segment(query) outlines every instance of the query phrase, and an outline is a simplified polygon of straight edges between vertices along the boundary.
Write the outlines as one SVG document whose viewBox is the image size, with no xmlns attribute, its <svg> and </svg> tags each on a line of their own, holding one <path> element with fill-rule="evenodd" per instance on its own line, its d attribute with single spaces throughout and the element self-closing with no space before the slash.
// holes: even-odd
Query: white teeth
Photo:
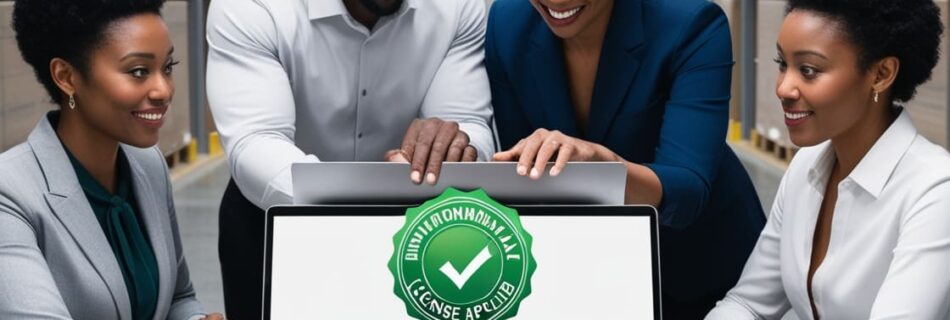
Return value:
<svg viewBox="0 0 950 320">
<path fill-rule="evenodd" d="M 803 112 L 797 113 L 785 112 L 785 116 L 787 119 L 796 120 L 804 118 L 811 115 L 813 113 L 811 112 Z"/>
<path fill-rule="evenodd" d="M 560 20 L 567 19 L 573 16 L 578 12 L 579 12 L 582 7 L 578 7 L 567 11 L 560 12 L 552 10 L 554 9 L 548 8 L 548 10 L 550 15 L 554 18 Z"/>
<path fill-rule="evenodd" d="M 155 120 L 159 120 L 163 118 L 164 114 L 160 113 L 134 113 L 134 115 L 138 117 L 146 120 L 150 120 L 154 121 Z"/>
</svg>

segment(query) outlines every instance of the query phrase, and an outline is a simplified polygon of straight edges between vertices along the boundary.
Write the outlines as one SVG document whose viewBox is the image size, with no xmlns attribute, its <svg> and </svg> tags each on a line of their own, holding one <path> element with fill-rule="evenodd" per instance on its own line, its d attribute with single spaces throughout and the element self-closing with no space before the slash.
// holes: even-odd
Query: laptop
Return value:
<svg viewBox="0 0 950 320">
<path fill-rule="evenodd" d="M 404 226 L 407 206 L 367 206 L 322 205 L 318 206 L 274 206 L 267 211 L 263 319 L 409 319 L 405 303 L 394 293 L 394 278 L 387 265 L 394 250 L 393 236 Z M 533 237 L 532 253 L 536 261 L 536 269 L 530 280 L 532 291 L 520 304 L 515 319 L 661 319 L 661 305 L 657 212 L 650 206 L 591 206 L 557 205 L 553 206 L 510 206 L 518 211 L 522 225 Z"/>
<path fill-rule="evenodd" d="M 546 171 L 539 181 L 515 174 L 517 163 L 507 162 L 443 163 L 439 180 L 435 186 L 426 184 L 416 185 L 409 180 L 410 166 L 406 163 L 370 162 L 320 162 L 316 163 L 297 163 L 292 165 L 292 175 L 295 204 L 417 204 L 437 196 L 447 187 L 470 190 L 482 187 L 488 194 L 497 195 L 494 199 L 507 204 L 580 204 L 623 205 L 626 180 L 626 167 L 620 162 L 570 162 L 560 175 L 553 177 Z"/>
</svg>

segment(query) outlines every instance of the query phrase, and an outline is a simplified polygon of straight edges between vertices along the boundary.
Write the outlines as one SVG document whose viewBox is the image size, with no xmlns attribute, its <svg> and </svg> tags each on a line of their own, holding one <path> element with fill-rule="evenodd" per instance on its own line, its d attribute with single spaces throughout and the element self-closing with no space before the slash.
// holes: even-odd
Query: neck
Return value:
<svg viewBox="0 0 950 320">
<path fill-rule="evenodd" d="M 837 160 L 836 160 L 834 169 L 838 171 L 842 177 L 849 175 L 892 123 L 896 120 L 896 116 L 891 107 L 881 107 L 874 113 L 867 116 L 864 121 L 861 121 L 848 130 L 837 137 L 832 138 L 832 144 Z"/>
<path fill-rule="evenodd" d="M 342 0 L 347 10 L 360 24 L 364 25 L 367 29 L 372 30 L 373 28 L 380 18 L 381 17 L 373 13 L 367 8 L 358 0 Z"/>
<path fill-rule="evenodd" d="M 90 126 L 75 112 L 64 110 L 60 112 L 60 118 L 56 131 L 57 135 L 64 145 L 87 171 L 103 186 L 111 193 L 115 192 L 116 165 L 118 149 L 118 142 L 96 129 Z"/>
<path fill-rule="evenodd" d="M 586 28 L 582 30 L 572 38 L 564 39 L 563 43 L 565 50 L 587 52 L 598 52 L 601 50 L 610 20 L 613 4 L 606 12 L 605 17 L 596 19 Z"/>
</svg>

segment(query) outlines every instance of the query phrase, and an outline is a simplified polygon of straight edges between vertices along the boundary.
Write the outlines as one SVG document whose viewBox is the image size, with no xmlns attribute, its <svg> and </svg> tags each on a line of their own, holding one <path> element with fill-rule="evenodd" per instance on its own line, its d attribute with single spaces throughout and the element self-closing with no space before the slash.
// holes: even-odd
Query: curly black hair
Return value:
<svg viewBox="0 0 950 320">
<path fill-rule="evenodd" d="M 16 35 L 16 39 L 22 58 L 33 67 L 36 76 L 56 104 L 62 104 L 63 94 L 53 81 L 49 66 L 51 60 L 58 57 L 75 66 L 84 77 L 88 74 L 90 53 L 107 39 L 109 28 L 115 22 L 128 17 L 144 13 L 152 13 L 158 15 L 165 0 L 15 0 L 12 25 Z"/>
<path fill-rule="evenodd" d="M 896 57 L 900 62 L 900 69 L 892 87 L 892 101 L 903 102 L 911 100 L 916 93 L 916 88 L 929 79 L 940 55 L 939 47 L 943 30 L 939 9 L 933 0 L 788 0 L 787 11 L 802 10 L 814 13 L 837 22 L 852 44 L 856 45 L 860 52 L 858 61 L 860 69 L 867 71 L 873 63 L 887 57 Z"/>
</svg>

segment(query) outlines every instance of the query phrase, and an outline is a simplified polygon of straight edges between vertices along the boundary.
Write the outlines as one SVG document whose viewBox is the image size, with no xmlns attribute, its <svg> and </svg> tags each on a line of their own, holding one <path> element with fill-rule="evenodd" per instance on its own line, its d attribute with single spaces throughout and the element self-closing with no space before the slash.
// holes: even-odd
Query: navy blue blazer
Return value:
<svg viewBox="0 0 950 320">
<path fill-rule="evenodd" d="M 735 284 L 765 222 L 761 206 L 747 173 L 725 141 L 728 121 L 731 75 L 733 62 L 728 21 L 720 8 L 707 0 L 616 0 L 601 53 L 586 132 L 578 131 L 572 106 L 561 42 L 527 0 L 497 0 L 490 11 L 486 39 L 486 65 L 490 80 L 495 118 L 502 149 L 508 149 L 538 128 L 554 130 L 603 145 L 627 160 L 648 166 L 658 175 L 663 187 L 663 199 L 660 206 L 662 279 L 664 294 L 679 300 L 718 299 Z"/>
</svg>

